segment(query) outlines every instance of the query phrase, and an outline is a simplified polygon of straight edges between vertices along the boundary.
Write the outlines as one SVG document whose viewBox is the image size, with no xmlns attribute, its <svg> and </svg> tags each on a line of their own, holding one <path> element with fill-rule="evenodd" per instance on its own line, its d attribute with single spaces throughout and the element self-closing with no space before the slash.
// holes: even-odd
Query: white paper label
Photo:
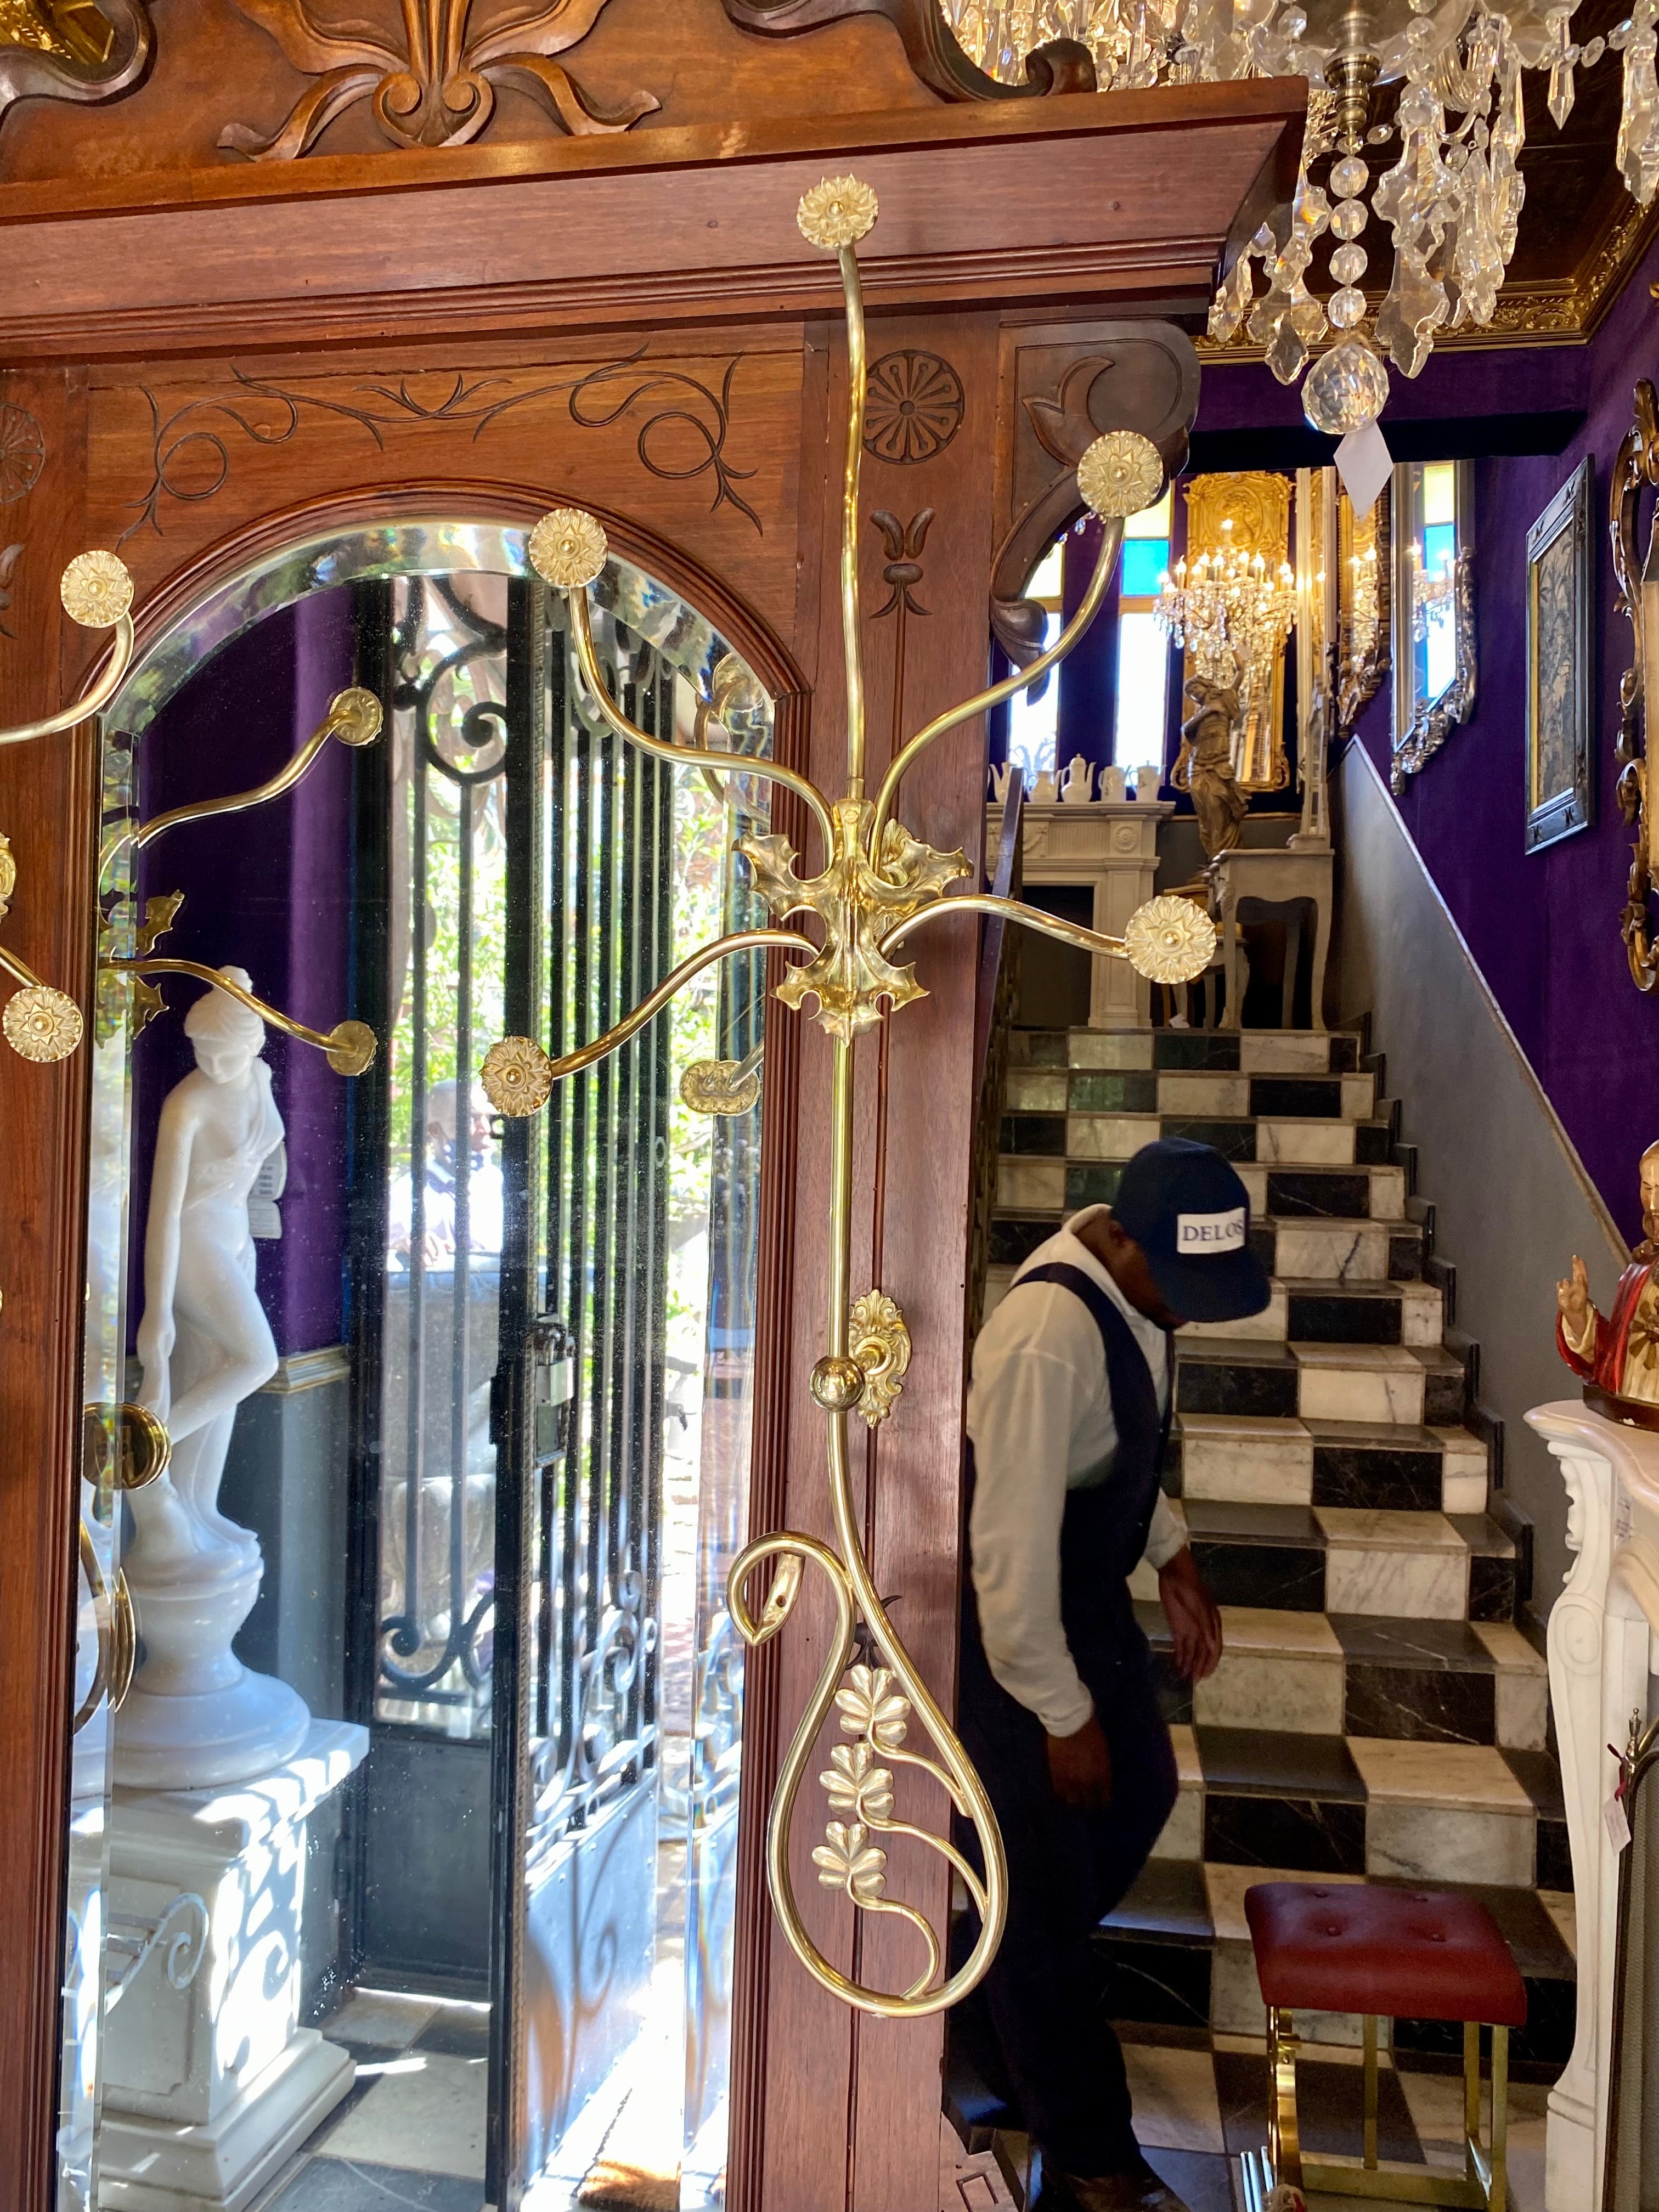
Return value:
<svg viewBox="0 0 1659 2212">
<path fill-rule="evenodd" d="M 1603 1818 L 1611 1844 L 1616 1854 L 1621 1853 L 1632 1841 L 1632 1832 L 1622 1800 L 1615 1796 L 1607 1800 L 1603 1809 Z"/>
<path fill-rule="evenodd" d="M 1178 1214 L 1177 1218 L 1177 1253 L 1188 1255 L 1241 1249 L 1245 1243 L 1245 1210 L 1242 1207 L 1214 1214 Z"/>
</svg>

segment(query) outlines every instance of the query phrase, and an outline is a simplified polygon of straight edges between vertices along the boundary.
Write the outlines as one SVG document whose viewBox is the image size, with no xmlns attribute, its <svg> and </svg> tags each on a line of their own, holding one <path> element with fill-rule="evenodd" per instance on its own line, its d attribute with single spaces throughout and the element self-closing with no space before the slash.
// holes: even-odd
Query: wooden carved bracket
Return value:
<svg viewBox="0 0 1659 2212">
<path fill-rule="evenodd" d="M 1045 610 L 1023 596 L 1027 580 L 1060 530 L 1083 512 L 1075 482 L 1077 464 L 1091 441 L 1107 430 L 1136 430 L 1156 445 L 1170 479 L 1184 466 L 1199 392 L 1199 362 L 1191 341 L 1174 325 L 1158 321 L 1093 325 L 1084 343 L 1041 343 L 1045 332 L 1032 331 L 1016 360 L 1016 394 L 1026 420 L 1016 425 L 1015 517 L 994 559 L 990 616 L 996 639 L 1016 666 L 1026 666 L 1044 647 Z"/>
<path fill-rule="evenodd" d="M 135 85 L 149 64 L 155 38 L 144 0 L 0 0 L 0 118 L 20 99 L 42 97 L 85 104 L 109 100 Z"/>
<path fill-rule="evenodd" d="M 1617 592 L 1614 610 L 1627 616 L 1633 628 L 1633 663 L 1620 677 L 1620 726 L 1615 746 L 1616 794 L 1624 820 L 1633 834 L 1632 857 L 1620 921 L 1632 977 L 1639 991 L 1649 993 L 1659 983 L 1659 947 L 1650 901 L 1659 858 L 1659 807 L 1651 804 L 1647 787 L 1650 758 L 1648 708 L 1654 656 L 1659 647 L 1659 516 L 1650 524 L 1645 559 L 1638 566 L 1638 511 L 1644 492 L 1659 483 L 1659 419 L 1654 384 L 1644 379 L 1634 389 L 1635 421 L 1621 442 L 1612 472 L 1609 520 Z"/>
<path fill-rule="evenodd" d="M 1042 44 L 1026 57 L 1024 84 L 1005 84 L 988 76 L 971 61 L 947 25 L 936 0 L 723 0 L 728 18 L 742 28 L 773 36 L 794 36 L 860 15 L 882 15 L 896 28 L 913 73 L 940 97 L 949 101 L 1000 100 L 1098 89 L 1092 55 L 1080 41 L 1062 38 Z"/>
</svg>

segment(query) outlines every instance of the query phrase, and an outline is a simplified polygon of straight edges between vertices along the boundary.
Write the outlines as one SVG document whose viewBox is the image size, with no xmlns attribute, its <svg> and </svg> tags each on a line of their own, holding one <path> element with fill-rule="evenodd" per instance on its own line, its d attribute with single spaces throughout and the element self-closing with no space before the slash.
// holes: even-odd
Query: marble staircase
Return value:
<svg viewBox="0 0 1659 2212">
<path fill-rule="evenodd" d="M 1530 1986 L 1533 2018 L 1516 2045 L 1516 2065 L 1558 2069 L 1571 2043 L 1573 1970 L 1571 1880 L 1559 1772 L 1551 1747 L 1546 1663 L 1514 1623 L 1529 1572 L 1524 1536 L 1494 1486 L 1500 1437 L 1477 1407 L 1478 1350 L 1451 1325 L 1455 1274 L 1433 1251 L 1433 1210 L 1413 1190 L 1415 1166 L 1361 1036 L 1351 1033 L 1014 1030 L 1011 1039 L 986 1306 L 990 1311 L 1018 1265 L 1073 1210 L 1113 1196 L 1123 1161 L 1154 1136 L 1182 1134 L 1212 1145 L 1234 1162 L 1251 1195 L 1253 1237 L 1274 1283 L 1270 1307 L 1246 1323 L 1184 1329 L 1177 1340 L 1175 1424 L 1165 1484 L 1223 1612 L 1226 1656 L 1196 1692 L 1172 1674 L 1154 1576 L 1143 1567 L 1134 1591 L 1164 1673 L 1164 1693 L 1182 1771 L 1182 1796 L 1146 1874 L 1100 1933 L 1113 1968 L 1113 2007 L 1139 2032 L 1255 2037 L 1263 2027 L 1242 1903 L 1251 1882 L 1285 1874 L 1473 1887 L 1498 1914 Z M 1395 2047 L 1434 2062 L 1453 2045 L 1434 2024 L 1401 2022 Z M 1357 2021 L 1311 2023 L 1315 2037 L 1357 2041 Z"/>
</svg>

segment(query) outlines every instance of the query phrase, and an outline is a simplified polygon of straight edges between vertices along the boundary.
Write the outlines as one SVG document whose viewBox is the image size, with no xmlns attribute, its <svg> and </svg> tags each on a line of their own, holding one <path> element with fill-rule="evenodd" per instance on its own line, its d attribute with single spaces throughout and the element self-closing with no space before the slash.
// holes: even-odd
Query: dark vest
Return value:
<svg viewBox="0 0 1659 2212">
<path fill-rule="evenodd" d="M 1158 1477 L 1171 1414 L 1159 1415 L 1155 1386 L 1144 1352 L 1115 1302 L 1083 1270 L 1055 1262 L 1020 1274 L 1015 1288 L 1038 1282 L 1055 1282 L 1084 1303 L 1099 1330 L 1117 1434 L 1117 1449 L 1111 1469 L 1103 1482 L 1067 1492 L 1060 1535 L 1060 1613 L 1066 1639 L 1082 1675 L 1090 1682 L 1092 1661 L 1109 1667 L 1146 1652 L 1126 1583 L 1144 1554 L 1158 1491 Z M 971 1573 L 963 1573 L 962 1693 L 1003 1698 L 984 1657 Z M 966 1474 L 970 1510 L 975 1475 L 971 1444 Z"/>
</svg>

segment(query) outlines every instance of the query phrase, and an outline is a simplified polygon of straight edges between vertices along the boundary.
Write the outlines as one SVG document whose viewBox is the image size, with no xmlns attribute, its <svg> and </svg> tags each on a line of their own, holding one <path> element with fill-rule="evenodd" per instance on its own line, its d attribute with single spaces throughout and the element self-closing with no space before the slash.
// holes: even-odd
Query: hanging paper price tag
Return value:
<svg viewBox="0 0 1659 2212">
<path fill-rule="evenodd" d="M 1621 1853 L 1632 1842 L 1632 1831 L 1620 1795 L 1616 1794 L 1606 1802 L 1603 1810 L 1603 1818 L 1611 1844 L 1616 1854 Z"/>
</svg>

